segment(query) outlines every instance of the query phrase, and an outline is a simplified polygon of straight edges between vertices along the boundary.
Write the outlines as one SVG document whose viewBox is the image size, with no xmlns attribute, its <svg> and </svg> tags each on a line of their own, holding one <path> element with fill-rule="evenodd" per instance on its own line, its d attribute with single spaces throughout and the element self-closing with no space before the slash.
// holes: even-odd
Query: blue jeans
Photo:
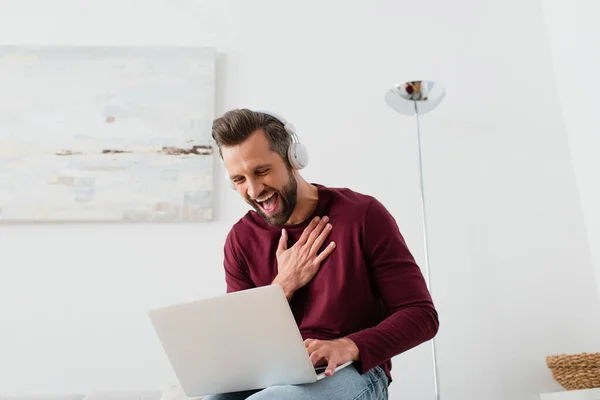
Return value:
<svg viewBox="0 0 600 400">
<path fill-rule="evenodd" d="M 361 376 L 354 367 L 350 365 L 331 376 L 310 384 L 281 386 L 275 386 L 260 390 L 206 396 L 202 400 L 306 400 L 388 400 L 388 379 L 381 367 L 375 367 Z"/>
</svg>

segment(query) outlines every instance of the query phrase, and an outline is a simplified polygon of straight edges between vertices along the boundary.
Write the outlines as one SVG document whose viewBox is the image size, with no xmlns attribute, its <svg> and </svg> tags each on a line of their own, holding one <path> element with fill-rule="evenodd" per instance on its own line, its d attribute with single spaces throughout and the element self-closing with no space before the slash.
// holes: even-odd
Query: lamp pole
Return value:
<svg viewBox="0 0 600 400">
<path fill-rule="evenodd" d="M 396 111 L 404 115 L 415 116 L 416 123 L 418 150 L 418 165 L 421 201 L 422 231 L 423 232 L 425 277 L 428 290 L 432 293 L 430 271 L 429 248 L 427 229 L 427 218 L 425 202 L 425 196 L 424 179 L 422 155 L 422 144 L 419 118 L 420 114 L 424 114 L 433 110 L 444 98 L 446 93 L 442 86 L 432 81 L 409 81 L 402 84 L 394 85 L 386 94 L 385 99 L 388 105 Z M 438 374 L 438 364 L 435 337 L 431 341 L 434 387 L 435 399 L 440 400 L 440 392 Z"/>
<path fill-rule="evenodd" d="M 419 115 L 416 101 L 415 103 L 415 114 L 417 130 L 418 146 L 419 177 L 420 179 L 421 204 L 422 226 L 426 275 L 426 281 L 429 291 L 432 293 L 430 272 L 429 251 L 427 228 L 427 219 L 425 203 L 425 197 L 424 180 L 422 156 L 421 136 L 420 132 Z M 433 374 L 435 399 L 440 400 L 440 395 L 438 375 L 438 368 L 435 337 L 431 341 L 432 352 Z"/>
</svg>

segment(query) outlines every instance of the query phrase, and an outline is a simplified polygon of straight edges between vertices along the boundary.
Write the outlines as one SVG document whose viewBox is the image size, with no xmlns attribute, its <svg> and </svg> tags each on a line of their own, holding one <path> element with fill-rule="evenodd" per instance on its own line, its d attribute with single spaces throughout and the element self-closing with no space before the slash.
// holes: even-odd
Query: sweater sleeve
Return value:
<svg viewBox="0 0 600 400">
<path fill-rule="evenodd" d="M 256 286 L 249 276 L 247 265 L 241 253 L 239 243 L 234 230 L 232 229 L 227 236 L 224 247 L 224 265 L 227 293 L 239 291 L 255 287 Z"/>
<path fill-rule="evenodd" d="M 421 344 L 434 337 L 439 329 L 438 316 L 422 274 L 407 246 L 394 218 L 379 201 L 373 198 L 366 214 L 363 236 L 363 245 L 368 268 L 376 289 L 388 313 L 388 317 L 375 326 L 347 336 L 358 346 L 360 360 L 356 366 L 363 373 L 395 356 Z"/>
</svg>

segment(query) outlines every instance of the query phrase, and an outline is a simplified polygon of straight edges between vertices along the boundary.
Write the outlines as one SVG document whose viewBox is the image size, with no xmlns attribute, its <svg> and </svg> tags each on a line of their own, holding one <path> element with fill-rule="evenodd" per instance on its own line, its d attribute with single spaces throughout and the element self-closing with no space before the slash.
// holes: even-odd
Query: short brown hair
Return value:
<svg viewBox="0 0 600 400">
<path fill-rule="evenodd" d="M 285 130 L 284 126 L 279 120 L 268 114 L 257 112 L 247 109 L 235 109 L 227 112 L 220 117 L 214 120 L 212 127 L 212 136 L 219 148 L 219 152 L 222 158 L 222 147 L 233 146 L 237 145 L 243 142 L 253 133 L 262 129 L 265 133 L 270 146 L 271 151 L 278 153 L 283 159 L 287 166 L 291 169 L 287 156 L 288 149 L 292 142 L 292 138 Z"/>
</svg>

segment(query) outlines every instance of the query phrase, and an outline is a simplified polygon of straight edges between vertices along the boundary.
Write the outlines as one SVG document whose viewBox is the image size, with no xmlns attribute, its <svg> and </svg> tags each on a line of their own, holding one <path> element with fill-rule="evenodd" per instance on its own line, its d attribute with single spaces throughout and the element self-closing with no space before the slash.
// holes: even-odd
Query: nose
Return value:
<svg viewBox="0 0 600 400">
<path fill-rule="evenodd" d="M 260 196 L 262 192 L 264 189 L 264 185 L 263 185 L 257 180 L 248 180 L 247 183 L 247 191 L 248 195 L 251 199 L 255 199 L 259 196 Z"/>
</svg>

